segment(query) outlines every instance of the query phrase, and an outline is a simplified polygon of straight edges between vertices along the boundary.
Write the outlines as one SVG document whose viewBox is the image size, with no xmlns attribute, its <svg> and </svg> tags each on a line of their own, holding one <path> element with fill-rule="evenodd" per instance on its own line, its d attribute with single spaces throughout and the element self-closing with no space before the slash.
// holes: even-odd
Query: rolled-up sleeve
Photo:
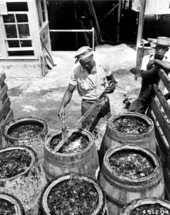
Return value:
<svg viewBox="0 0 170 215">
<path fill-rule="evenodd" d="M 70 78 L 69 84 L 71 84 L 75 86 L 77 85 L 77 80 L 75 76 L 75 72 L 76 72 L 74 68 L 71 73 Z"/>
<path fill-rule="evenodd" d="M 142 60 L 141 69 L 142 70 L 146 71 L 147 69 L 147 65 L 149 61 L 149 56 L 144 56 Z"/>
</svg>

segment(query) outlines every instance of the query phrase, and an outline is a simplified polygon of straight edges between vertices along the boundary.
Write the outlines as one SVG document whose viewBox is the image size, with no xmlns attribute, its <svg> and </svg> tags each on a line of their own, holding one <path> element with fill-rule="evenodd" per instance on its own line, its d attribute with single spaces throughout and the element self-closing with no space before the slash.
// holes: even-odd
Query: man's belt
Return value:
<svg viewBox="0 0 170 215">
<path fill-rule="evenodd" d="M 92 99 L 84 99 L 83 97 L 82 101 L 84 102 L 91 103 L 95 103 L 96 101 L 101 102 L 105 100 L 106 102 L 108 99 L 108 97 L 106 96 L 102 97 L 100 100 L 96 99 L 90 100 Z"/>
</svg>

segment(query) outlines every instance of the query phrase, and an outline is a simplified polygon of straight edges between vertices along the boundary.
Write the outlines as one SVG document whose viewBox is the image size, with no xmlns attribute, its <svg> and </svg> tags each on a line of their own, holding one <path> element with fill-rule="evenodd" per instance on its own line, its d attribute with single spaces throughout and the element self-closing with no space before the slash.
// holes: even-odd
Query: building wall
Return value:
<svg viewBox="0 0 170 215">
<path fill-rule="evenodd" d="M 157 38 L 159 36 L 165 36 L 170 37 L 170 14 L 166 15 L 145 15 L 144 23 L 144 27 L 143 38 L 146 39 L 150 37 L 151 38 Z"/>
<path fill-rule="evenodd" d="M 45 41 L 45 45 L 46 49 L 50 52 L 50 47 L 48 27 L 47 11 L 46 4 L 46 0 L 4 0 L 7 7 L 7 14 L 0 14 L 0 28 L 1 32 L 0 37 L 1 48 L 0 55 L 0 69 L 4 71 L 7 76 L 18 77 L 40 77 L 46 73 L 46 66 L 44 58 L 45 56 L 44 52 L 45 50 L 41 43 L 40 36 L 41 35 L 42 40 Z M 29 29 L 28 33 L 22 36 L 21 32 L 24 32 L 28 25 Z M 23 45 L 25 41 L 29 42 L 29 46 Z M 12 31 L 11 36 L 9 30 L 11 27 L 15 29 Z M 24 17 L 26 17 L 25 20 L 27 21 L 18 20 Z M 44 16 L 45 20 L 43 21 Z M 42 6 L 42 2 L 44 3 Z M 42 21 L 40 25 L 41 19 Z M 12 46 L 10 45 L 12 42 Z M 27 7 L 24 6 L 27 5 Z"/>
</svg>

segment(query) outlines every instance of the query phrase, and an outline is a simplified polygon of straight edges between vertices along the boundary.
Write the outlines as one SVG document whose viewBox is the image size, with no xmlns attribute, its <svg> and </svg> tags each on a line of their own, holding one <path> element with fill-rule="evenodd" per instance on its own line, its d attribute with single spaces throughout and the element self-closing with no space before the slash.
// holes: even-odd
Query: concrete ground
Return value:
<svg viewBox="0 0 170 215">
<path fill-rule="evenodd" d="M 71 70 L 74 63 L 74 51 L 63 52 L 59 51 L 60 52 L 52 52 L 53 59 L 57 65 L 51 70 L 50 69 L 48 73 L 45 77 L 39 78 L 8 78 L 7 76 L 6 82 L 8 86 L 9 90 L 9 96 L 11 100 L 11 104 L 15 119 L 22 117 L 31 116 L 40 118 L 45 120 L 48 124 L 50 129 L 56 130 L 61 128 L 61 123 L 57 115 L 58 108 L 64 93 L 67 87 Z M 124 44 L 115 46 L 105 45 L 96 47 L 95 55 L 97 60 L 108 65 L 113 72 L 114 72 L 115 78 L 118 82 L 118 85 L 116 89 L 113 94 L 109 95 L 110 98 L 112 115 L 122 113 L 127 111 L 123 104 L 124 96 L 128 92 L 133 93 L 135 98 L 139 92 L 141 80 L 139 79 L 135 82 L 134 75 L 129 72 L 129 68 L 135 67 L 136 57 L 136 51 L 132 48 Z M 73 96 L 71 103 L 67 106 L 66 111 L 66 123 L 68 127 L 72 127 L 80 117 L 80 98 L 76 91 Z"/>
</svg>

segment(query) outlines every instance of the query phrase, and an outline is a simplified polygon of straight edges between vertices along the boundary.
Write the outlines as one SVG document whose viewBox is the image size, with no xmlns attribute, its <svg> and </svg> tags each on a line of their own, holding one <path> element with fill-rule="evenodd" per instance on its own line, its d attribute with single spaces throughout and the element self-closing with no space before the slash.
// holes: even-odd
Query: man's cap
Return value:
<svg viewBox="0 0 170 215">
<path fill-rule="evenodd" d="M 92 55 L 93 53 L 92 48 L 91 48 L 88 46 L 84 46 L 78 49 L 74 58 L 76 59 L 75 63 L 77 63 L 81 58 L 86 56 L 87 57 Z"/>
<path fill-rule="evenodd" d="M 157 39 L 150 38 L 146 39 L 150 42 L 156 44 L 154 45 L 159 45 L 163 46 L 168 47 L 170 46 L 170 38 L 169 37 L 159 36 L 161 37 L 157 37 Z"/>
</svg>

